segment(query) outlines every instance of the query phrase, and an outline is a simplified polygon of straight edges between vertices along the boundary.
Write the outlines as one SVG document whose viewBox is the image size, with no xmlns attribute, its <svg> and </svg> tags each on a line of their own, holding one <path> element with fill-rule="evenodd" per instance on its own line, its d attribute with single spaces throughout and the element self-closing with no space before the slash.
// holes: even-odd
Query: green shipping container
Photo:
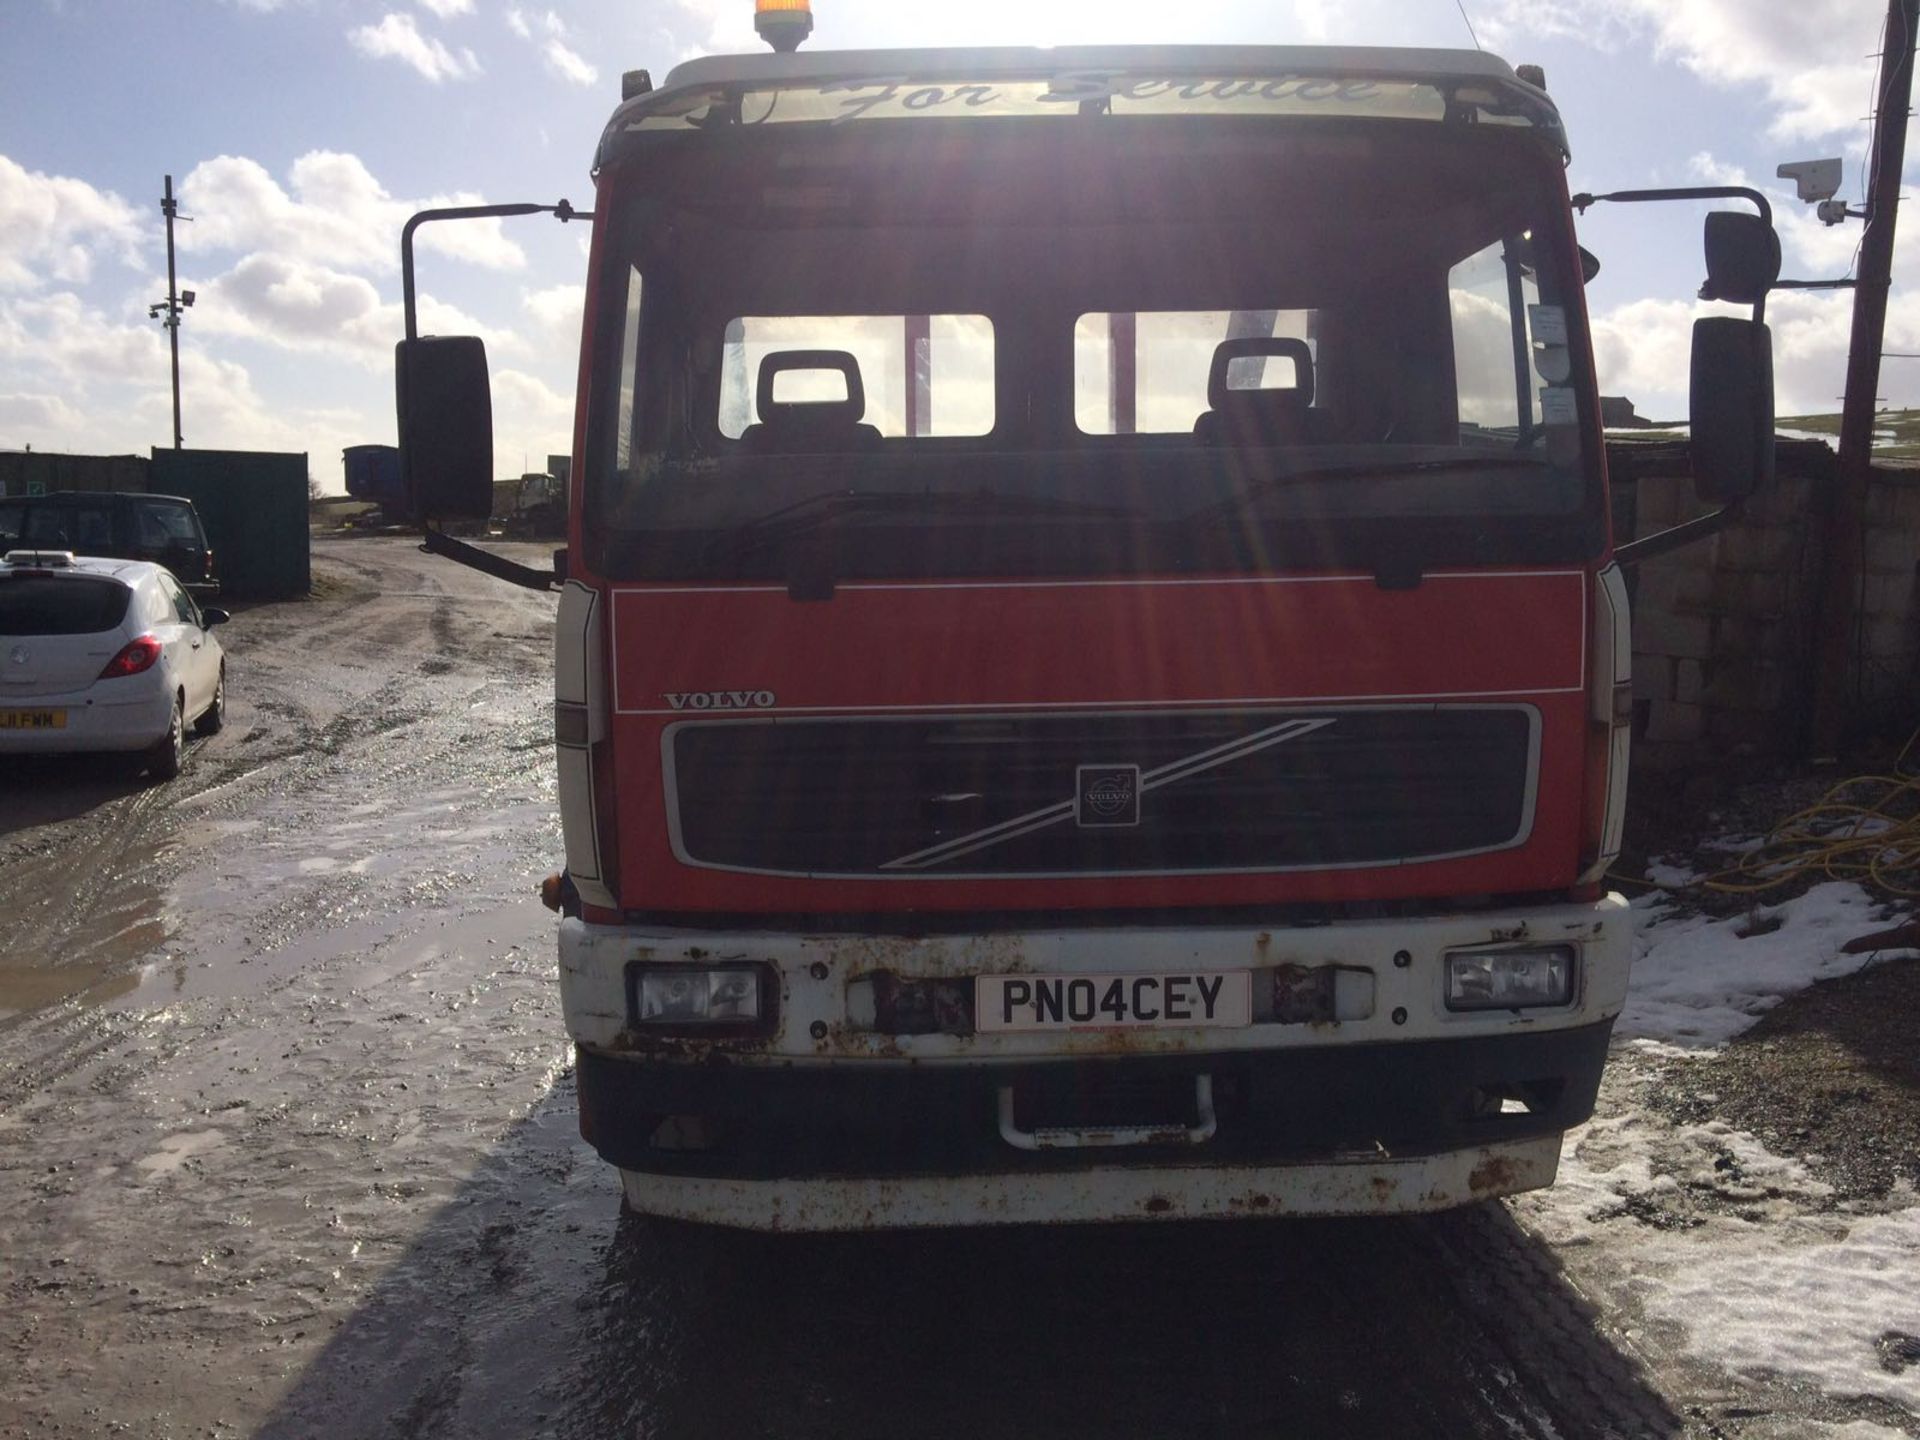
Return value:
<svg viewBox="0 0 1920 1440">
<path fill-rule="evenodd" d="M 147 490 L 148 458 L 136 455 L 99 456 L 27 451 L 0 451 L 0 496 L 34 496 L 66 491 L 106 491 L 137 492 Z"/>
<path fill-rule="evenodd" d="M 311 583 L 308 501 L 308 457 L 302 453 L 153 449 L 147 487 L 151 493 L 180 496 L 194 501 L 214 550 L 223 596 L 238 599 L 282 599 L 306 596 Z"/>
</svg>

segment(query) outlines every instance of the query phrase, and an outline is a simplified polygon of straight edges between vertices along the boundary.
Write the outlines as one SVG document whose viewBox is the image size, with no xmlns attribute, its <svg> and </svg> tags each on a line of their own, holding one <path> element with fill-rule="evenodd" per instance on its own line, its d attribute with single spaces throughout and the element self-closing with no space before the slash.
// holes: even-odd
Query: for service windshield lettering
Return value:
<svg viewBox="0 0 1920 1440">
<path fill-rule="evenodd" d="M 1050 80 L 1048 89 L 1034 97 L 1039 103 L 1067 105 L 1121 101 L 1147 101 L 1172 96 L 1186 102 L 1256 102 L 1359 103 L 1373 99 L 1381 89 L 1375 81 L 1293 76 L 1232 79 L 1199 78 L 1181 79 L 1156 78 L 1099 71 L 1062 72 Z M 904 76 L 823 84 L 820 94 L 847 94 L 835 123 L 857 119 L 881 107 L 894 106 L 909 114 L 949 108 L 976 109 L 1011 98 L 998 86 L 987 84 L 928 85 Z"/>
</svg>

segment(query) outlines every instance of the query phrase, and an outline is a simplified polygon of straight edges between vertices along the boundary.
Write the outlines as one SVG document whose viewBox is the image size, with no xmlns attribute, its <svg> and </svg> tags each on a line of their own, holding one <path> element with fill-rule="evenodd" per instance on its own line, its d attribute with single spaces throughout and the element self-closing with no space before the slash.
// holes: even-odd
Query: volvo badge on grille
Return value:
<svg viewBox="0 0 1920 1440">
<path fill-rule="evenodd" d="M 1077 767 L 1076 823 L 1082 828 L 1125 827 L 1137 826 L 1140 822 L 1140 768 L 1136 765 L 1085 765 Z"/>
<path fill-rule="evenodd" d="M 1136 765 L 1089 765 L 1076 767 L 1076 790 L 1072 799 L 1058 801 L 950 838 L 888 861 L 879 868 L 886 871 L 926 871 L 1006 842 L 1072 820 L 1081 828 L 1137 827 L 1141 824 L 1140 795 L 1179 782 L 1337 723 L 1335 716 L 1300 716 L 1281 721 L 1237 738 L 1170 761 L 1144 772 Z"/>
</svg>

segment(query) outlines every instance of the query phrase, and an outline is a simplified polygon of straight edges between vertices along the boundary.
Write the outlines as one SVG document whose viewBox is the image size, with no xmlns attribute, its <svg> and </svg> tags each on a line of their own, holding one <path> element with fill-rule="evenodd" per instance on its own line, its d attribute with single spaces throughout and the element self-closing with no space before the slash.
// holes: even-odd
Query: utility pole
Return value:
<svg viewBox="0 0 1920 1440">
<path fill-rule="evenodd" d="M 1835 487 L 1824 520 L 1822 581 L 1813 635 L 1815 683 L 1809 733 L 1811 757 L 1818 762 L 1836 757 L 1846 714 L 1845 696 L 1858 597 L 1877 396 L 1912 88 L 1912 75 L 1920 0 L 1890 0 L 1870 161 L 1866 226 L 1860 250 Z"/>
<path fill-rule="evenodd" d="M 160 318 L 169 334 L 171 357 L 171 377 L 173 428 L 173 449 L 180 450 L 183 445 L 181 412 L 179 357 L 179 331 L 181 312 L 195 302 L 195 291 L 177 292 L 174 227 L 178 207 L 173 192 L 172 176 L 165 176 L 165 185 L 161 208 L 165 218 L 168 278 L 168 291 L 166 299 L 149 306 L 149 318 Z"/>
</svg>

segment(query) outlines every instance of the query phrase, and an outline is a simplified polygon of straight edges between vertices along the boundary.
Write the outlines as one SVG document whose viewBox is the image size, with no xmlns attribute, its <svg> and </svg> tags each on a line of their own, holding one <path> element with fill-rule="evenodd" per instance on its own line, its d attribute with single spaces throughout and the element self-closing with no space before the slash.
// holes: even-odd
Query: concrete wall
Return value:
<svg viewBox="0 0 1920 1440">
<path fill-rule="evenodd" d="M 1639 566 L 1628 581 L 1633 600 L 1636 762 L 1654 770 L 1743 758 L 1793 755 L 1802 743 L 1812 684 L 1813 621 L 1821 579 L 1821 508 L 1832 492 L 1832 454 L 1799 453 L 1771 492 L 1749 503 L 1741 524 Z M 1920 724 L 1915 681 L 1920 675 L 1920 607 L 1916 607 L 1916 562 L 1920 560 L 1920 470 L 1877 470 L 1871 488 L 1860 600 L 1849 679 L 1855 732 Z M 1703 513 L 1686 476 L 1663 474 L 1626 478 L 1616 509 L 1617 539 L 1648 535 Z"/>
</svg>

